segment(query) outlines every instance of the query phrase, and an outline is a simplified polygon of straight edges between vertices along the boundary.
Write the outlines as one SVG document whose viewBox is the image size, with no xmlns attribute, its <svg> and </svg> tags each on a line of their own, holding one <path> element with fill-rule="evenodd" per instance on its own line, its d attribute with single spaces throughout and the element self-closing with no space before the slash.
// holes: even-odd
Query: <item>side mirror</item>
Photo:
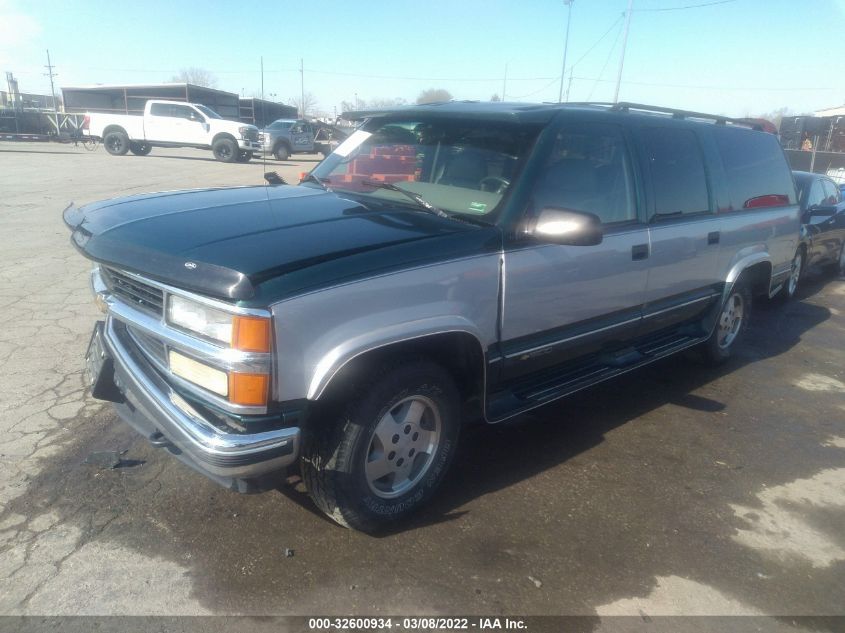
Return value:
<svg viewBox="0 0 845 633">
<path fill-rule="evenodd" d="M 536 218 L 529 226 L 527 232 L 539 240 L 562 245 L 588 246 L 601 244 L 603 237 L 603 232 L 600 218 L 592 213 L 560 208 L 549 207 L 542 209 Z"/>
<path fill-rule="evenodd" d="M 837 210 L 836 206 L 817 206 L 807 210 L 804 215 L 806 216 L 808 222 L 810 218 L 830 217 L 836 214 Z"/>
</svg>

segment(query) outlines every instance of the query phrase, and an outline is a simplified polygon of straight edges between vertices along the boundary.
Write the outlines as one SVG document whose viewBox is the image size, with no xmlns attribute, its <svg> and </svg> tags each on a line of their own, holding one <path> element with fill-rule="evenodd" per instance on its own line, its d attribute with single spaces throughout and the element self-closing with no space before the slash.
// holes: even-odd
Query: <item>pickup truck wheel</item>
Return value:
<svg viewBox="0 0 845 633">
<path fill-rule="evenodd" d="M 237 162 L 244 163 L 248 163 L 253 157 L 252 152 L 248 151 L 240 151 L 238 153 Z"/>
<path fill-rule="evenodd" d="M 129 139 L 126 133 L 122 131 L 111 131 L 105 135 L 102 143 L 109 154 L 117 156 L 123 156 L 129 151 L 130 145 Z"/>
<path fill-rule="evenodd" d="M 392 364 L 383 368 L 371 383 L 356 387 L 357 398 L 350 403 L 342 414 L 315 422 L 315 431 L 304 442 L 301 462 L 302 477 L 315 504 L 327 515 L 341 525 L 366 532 L 375 532 L 405 518 L 423 505 L 442 481 L 456 449 L 460 423 L 459 393 L 447 372 L 434 363 L 419 360 Z"/>
<path fill-rule="evenodd" d="M 229 163 L 235 162 L 237 160 L 239 152 L 236 142 L 233 139 L 223 138 L 214 142 L 212 149 L 214 157 L 219 161 Z"/>
<path fill-rule="evenodd" d="M 751 312 L 752 298 L 749 287 L 740 280 L 735 283 L 723 305 L 713 332 L 701 348 L 706 360 L 711 364 L 717 365 L 725 362 L 731 357 L 734 350 L 746 331 Z"/>
<path fill-rule="evenodd" d="M 150 154 L 152 147 L 146 143 L 130 142 L 129 148 L 132 153 L 139 156 L 145 156 Z"/>
<path fill-rule="evenodd" d="M 274 155 L 277 160 L 282 161 L 286 161 L 290 157 L 290 153 L 286 145 L 280 144 L 274 151 Z"/>
</svg>

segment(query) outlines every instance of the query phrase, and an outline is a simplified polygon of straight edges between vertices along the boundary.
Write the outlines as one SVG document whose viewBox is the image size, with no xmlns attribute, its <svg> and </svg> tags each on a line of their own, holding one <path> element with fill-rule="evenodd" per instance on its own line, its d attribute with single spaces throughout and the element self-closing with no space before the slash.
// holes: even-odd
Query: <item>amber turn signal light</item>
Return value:
<svg viewBox="0 0 845 633">
<path fill-rule="evenodd" d="M 232 323 L 232 347 L 237 350 L 249 352 L 270 352 L 270 323 L 269 319 L 257 317 L 239 316 L 234 316 Z"/>
<path fill-rule="evenodd" d="M 268 397 L 269 375 L 263 374 L 229 373 L 229 401 L 234 404 L 249 406 L 265 406 L 268 401 Z"/>
</svg>

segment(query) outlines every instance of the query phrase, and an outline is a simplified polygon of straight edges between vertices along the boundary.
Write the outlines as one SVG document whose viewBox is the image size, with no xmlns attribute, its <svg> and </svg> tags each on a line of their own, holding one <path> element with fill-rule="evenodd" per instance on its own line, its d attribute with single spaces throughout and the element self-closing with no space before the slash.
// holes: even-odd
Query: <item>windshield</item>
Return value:
<svg viewBox="0 0 845 633">
<path fill-rule="evenodd" d="M 501 121 L 394 119 L 387 120 L 379 118 L 367 122 L 338 147 L 329 157 L 314 170 L 314 174 L 336 191 L 347 191 L 378 198 L 407 202 L 407 198 L 399 192 L 374 188 L 369 182 L 390 183 L 419 195 L 432 205 L 448 212 L 483 216 L 493 213 L 511 184 L 539 129 L 534 126 Z"/>
<path fill-rule="evenodd" d="M 214 119 L 221 119 L 222 117 L 211 109 L 203 105 L 195 104 L 196 108 L 208 117 Z"/>
<path fill-rule="evenodd" d="M 268 127 L 267 125 L 268 129 L 285 129 L 289 128 L 293 125 L 294 121 L 284 121 L 278 120 L 271 123 Z"/>
</svg>

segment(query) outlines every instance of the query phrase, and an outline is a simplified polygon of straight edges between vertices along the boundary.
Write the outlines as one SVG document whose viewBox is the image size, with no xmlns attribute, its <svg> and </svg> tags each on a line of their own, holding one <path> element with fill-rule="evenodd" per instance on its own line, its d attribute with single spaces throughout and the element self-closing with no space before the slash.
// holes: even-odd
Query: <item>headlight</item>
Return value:
<svg viewBox="0 0 845 633">
<path fill-rule="evenodd" d="M 172 324 L 228 345 L 231 345 L 233 315 L 183 298 L 177 295 L 171 295 L 168 307 L 168 321 Z"/>
<path fill-rule="evenodd" d="M 167 320 L 171 324 L 242 351 L 255 352 L 270 352 L 270 322 L 268 318 L 236 315 L 175 295 L 170 295 L 168 305 Z"/>
<path fill-rule="evenodd" d="M 238 127 L 241 137 L 246 138 L 252 129 L 251 127 L 247 126 Z"/>
</svg>

